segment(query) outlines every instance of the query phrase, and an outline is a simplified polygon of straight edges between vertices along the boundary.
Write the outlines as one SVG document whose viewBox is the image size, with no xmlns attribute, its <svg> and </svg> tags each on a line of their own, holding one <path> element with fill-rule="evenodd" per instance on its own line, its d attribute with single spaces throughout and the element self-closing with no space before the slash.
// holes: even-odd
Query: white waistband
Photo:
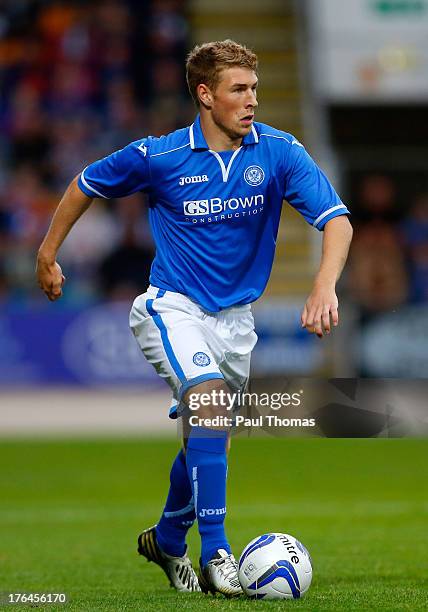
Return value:
<svg viewBox="0 0 428 612">
<path fill-rule="evenodd" d="M 207 311 L 199 304 L 193 300 L 188 296 L 180 293 L 167 290 L 163 290 L 155 286 L 150 285 L 147 290 L 147 294 L 156 298 L 159 291 L 164 292 L 162 297 L 174 297 L 174 299 L 182 300 L 186 302 L 190 302 L 204 311 L 210 314 L 218 315 L 221 314 L 225 314 L 231 312 L 239 312 L 243 313 L 246 312 L 251 311 L 251 304 L 248 304 L 233 306 L 223 309 L 219 312 L 213 313 L 211 311 Z"/>
</svg>

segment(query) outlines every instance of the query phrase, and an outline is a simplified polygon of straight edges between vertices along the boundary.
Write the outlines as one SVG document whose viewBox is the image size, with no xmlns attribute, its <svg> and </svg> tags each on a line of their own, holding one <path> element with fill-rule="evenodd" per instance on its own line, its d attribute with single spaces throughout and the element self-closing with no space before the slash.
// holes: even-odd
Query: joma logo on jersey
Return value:
<svg viewBox="0 0 428 612">
<path fill-rule="evenodd" d="M 204 175 L 191 176 L 185 177 L 180 177 L 179 181 L 179 185 L 182 186 L 186 184 L 199 183 L 204 182 L 208 182 L 209 180 L 208 176 L 204 174 Z"/>
<path fill-rule="evenodd" d="M 210 214 L 214 215 L 225 212 L 249 209 L 257 207 L 263 204 L 264 200 L 264 195 L 260 194 L 249 197 L 234 197 L 223 200 L 220 198 L 213 198 L 204 200 L 184 201 L 183 204 L 184 214 L 187 216 L 202 216 Z"/>
</svg>

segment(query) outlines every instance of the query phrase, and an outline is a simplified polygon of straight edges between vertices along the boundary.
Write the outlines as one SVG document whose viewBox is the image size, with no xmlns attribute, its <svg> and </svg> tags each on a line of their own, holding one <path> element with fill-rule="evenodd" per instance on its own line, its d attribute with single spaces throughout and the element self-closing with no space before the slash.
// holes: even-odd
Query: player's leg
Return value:
<svg viewBox="0 0 428 612">
<path fill-rule="evenodd" d="M 166 503 L 161 516 L 156 526 L 156 532 L 157 540 L 162 549 L 169 555 L 178 556 L 184 555 L 186 548 L 185 539 L 188 531 L 195 521 L 195 512 L 192 488 L 188 477 L 185 454 L 181 448 L 173 463 L 170 474 L 170 484 L 168 493 Z"/>
<path fill-rule="evenodd" d="M 204 392 L 211 390 L 213 385 L 219 385 L 224 392 L 228 392 L 218 365 L 229 348 L 218 333 L 218 319 L 214 316 L 209 316 L 185 296 L 151 289 L 146 294 L 137 299 L 131 312 L 131 326 L 139 344 L 148 360 L 162 377 L 166 379 L 177 397 L 177 384 L 180 390 L 180 398 L 189 399 L 190 390 Z M 213 576 L 209 589 L 231 594 L 240 590 L 237 574 L 236 562 L 228 551 L 229 547 L 224 531 L 227 434 L 224 430 L 217 431 L 215 437 L 209 428 L 192 427 L 189 437 L 186 463 L 190 476 L 193 495 L 196 503 L 201 488 L 206 492 L 210 490 L 209 465 L 214 466 L 211 470 L 216 476 L 215 499 L 205 498 L 208 505 L 197 520 L 201 525 L 204 562 L 211 553 L 207 552 L 217 546 L 216 554 L 203 568 L 209 569 Z M 209 405 L 204 412 L 206 417 L 214 417 L 220 413 Z M 150 530 L 151 544 L 156 540 L 156 531 Z M 197 478 L 198 470 L 202 473 L 201 486 Z M 224 498 L 223 506 L 217 503 Z M 208 517 L 215 517 L 211 524 Z M 165 529 L 163 538 L 168 539 Z M 222 582 L 223 578 L 227 582 L 226 587 Z"/>
<path fill-rule="evenodd" d="M 151 289 L 135 301 L 131 315 L 131 326 L 144 353 L 150 362 L 169 385 L 178 401 L 186 388 L 190 388 L 195 380 L 208 380 L 221 378 L 221 374 L 216 364 L 215 358 L 206 343 L 200 323 L 203 314 L 197 306 L 187 298 L 178 294 Z M 156 535 L 158 543 L 167 554 L 178 556 L 185 550 L 185 537 L 195 518 L 192 489 L 188 477 L 184 455 L 180 450 L 173 464 L 170 475 L 170 487 L 164 510 L 156 527 Z"/>
<path fill-rule="evenodd" d="M 222 423 L 226 423 L 226 419 L 231 419 L 230 409 L 230 390 L 223 380 L 210 380 L 194 386 L 185 393 L 184 400 L 188 406 L 199 404 L 198 408 L 185 416 L 186 422 L 184 426 L 187 468 L 192 487 L 199 532 L 201 537 L 200 583 L 203 590 L 222 593 L 230 596 L 242 593 L 237 573 L 237 564 L 232 552 L 225 532 L 227 459 L 230 427 L 225 424 L 215 427 L 203 424 L 219 416 Z M 197 401 L 198 396 L 204 399 L 203 403 Z M 212 402 L 207 402 L 211 396 Z"/>
<path fill-rule="evenodd" d="M 170 474 L 170 484 L 165 506 L 157 525 L 142 532 L 138 538 L 138 553 L 161 566 L 174 588 L 180 591 L 200 591 L 198 580 L 186 552 L 185 538 L 188 530 L 194 521 L 195 517 L 191 486 L 188 477 L 184 452 L 180 450 L 173 462 Z M 156 369 L 160 376 L 168 382 L 175 396 L 177 396 L 181 383 L 168 358 L 162 338 L 165 332 L 160 330 L 154 319 L 154 310 L 157 304 L 156 297 L 159 292 L 150 287 L 148 292 L 137 298 L 131 311 L 130 324 L 139 345 L 148 360 Z M 170 313 L 156 322 L 172 326 L 176 323 Z"/>
<path fill-rule="evenodd" d="M 173 463 L 170 474 L 170 486 L 165 506 L 159 521 L 156 525 L 142 532 L 138 538 L 138 552 L 149 560 L 153 561 L 162 567 L 170 581 L 170 584 L 178 590 L 185 592 L 200 591 L 199 583 L 186 551 L 187 547 L 185 542 L 187 531 L 194 522 L 195 514 L 191 487 L 187 473 L 185 456 L 181 448 Z"/>
<path fill-rule="evenodd" d="M 143 352 L 148 360 L 168 383 L 177 399 L 185 397 L 188 391 L 199 384 L 219 380 L 224 384 L 222 375 L 217 365 L 223 353 L 223 348 L 216 343 L 215 336 L 211 336 L 211 345 L 207 342 L 206 313 L 185 296 L 157 290 L 152 287 L 135 301 L 131 312 L 130 323 L 135 336 Z M 182 462 L 179 457 L 172 471 L 172 480 L 165 510 L 161 518 L 158 528 L 146 530 L 140 537 L 140 552 L 160 564 L 159 555 L 149 555 L 154 550 L 161 550 L 156 533 L 165 549 L 176 553 L 180 552 L 192 516 L 189 508 L 189 519 L 178 524 L 176 511 L 184 510 L 191 502 L 186 500 L 186 505 L 182 507 L 183 500 L 189 498 L 187 488 L 191 483 L 185 477 Z M 215 462 L 223 465 L 220 477 L 221 486 L 216 488 L 225 490 L 226 466 L 224 455 L 225 437 L 223 432 L 218 454 Z M 225 546 L 225 556 L 228 544 L 224 537 L 216 537 L 218 546 Z M 208 526 L 206 541 L 214 537 Z M 163 567 L 175 586 L 168 569 Z M 195 448 L 192 455 L 198 454 Z M 224 522 L 220 514 L 220 523 Z"/>
<path fill-rule="evenodd" d="M 218 343 L 221 347 L 222 360 L 218 364 L 224 381 L 211 381 L 207 384 L 195 386 L 185 395 L 189 404 L 190 392 L 195 395 L 215 390 L 223 390 L 227 395 L 226 406 L 212 405 L 198 407 L 198 416 L 206 417 L 225 416 L 230 419 L 233 415 L 232 403 L 239 405 L 239 394 L 243 392 L 247 386 L 249 376 L 251 352 L 257 340 L 254 330 L 254 322 L 250 307 L 244 307 L 218 313 L 215 317 L 204 319 L 208 329 L 207 336 L 216 335 L 209 342 L 211 347 Z M 239 568 L 232 554 L 227 554 L 230 550 L 224 530 L 225 513 L 216 512 L 217 507 L 226 509 L 226 490 L 227 456 L 230 446 L 231 438 L 229 429 L 225 438 L 221 438 L 223 444 L 218 444 L 214 450 L 218 451 L 217 460 L 219 467 L 223 461 L 226 466 L 224 473 L 224 487 L 217 486 L 214 494 L 210 492 L 214 487 L 210 486 L 209 473 L 205 481 L 203 472 L 198 469 L 199 475 L 196 482 L 192 481 L 192 486 L 197 489 L 198 495 L 195 501 L 196 513 L 202 541 L 202 551 L 200 583 L 203 590 L 219 591 L 228 594 L 237 594 L 241 592 L 237 573 Z M 207 449 L 213 432 L 196 431 L 188 421 L 183 426 L 184 439 L 187 440 L 187 464 L 192 466 L 195 461 L 192 454 L 203 454 Z M 204 534 L 212 529 L 219 543 L 223 538 L 223 547 L 204 565 L 207 558 L 211 556 L 210 547 L 215 548 L 214 541 Z M 204 486 L 208 487 L 207 501 L 203 505 L 200 493 Z M 207 513 L 206 508 L 211 508 L 211 514 Z M 208 440 L 201 441 L 207 435 Z M 225 496 L 220 500 L 220 494 Z M 210 495 L 215 498 L 210 500 Z"/>
</svg>

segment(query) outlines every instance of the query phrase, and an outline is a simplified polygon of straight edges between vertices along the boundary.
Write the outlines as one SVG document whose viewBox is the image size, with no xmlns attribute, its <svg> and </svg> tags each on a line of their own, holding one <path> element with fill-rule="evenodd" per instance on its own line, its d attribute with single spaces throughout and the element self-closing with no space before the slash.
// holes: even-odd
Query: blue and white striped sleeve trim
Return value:
<svg viewBox="0 0 428 612">
<path fill-rule="evenodd" d="M 90 185 L 87 181 L 85 177 L 84 173 L 87 168 L 87 166 L 81 173 L 78 180 L 78 185 L 81 190 L 87 195 L 90 197 L 100 197 L 106 199 L 108 198 Z"/>
<path fill-rule="evenodd" d="M 346 214 L 350 214 L 348 208 L 343 204 L 338 204 L 328 209 L 318 216 L 313 223 L 313 227 L 320 229 L 324 226 L 327 221 L 334 217 Z"/>
</svg>

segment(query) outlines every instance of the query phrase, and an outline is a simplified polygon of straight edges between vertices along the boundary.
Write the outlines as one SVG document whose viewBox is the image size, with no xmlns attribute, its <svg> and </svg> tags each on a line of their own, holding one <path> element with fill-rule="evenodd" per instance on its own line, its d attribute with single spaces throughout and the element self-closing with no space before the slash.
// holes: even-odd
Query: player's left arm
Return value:
<svg viewBox="0 0 428 612">
<path fill-rule="evenodd" d="M 352 228 L 347 216 L 350 212 L 337 193 L 324 173 L 307 152 L 302 144 L 290 134 L 283 139 L 287 144 L 283 145 L 283 169 L 285 177 L 284 197 L 305 219 L 312 227 L 324 232 L 321 262 L 311 293 L 306 301 L 302 312 L 301 323 L 310 333 L 315 333 L 320 337 L 331 331 L 331 321 L 335 327 L 338 323 L 338 303 L 335 287 L 346 261 L 352 234 Z"/>
<path fill-rule="evenodd" d="M 345 265 L 352 237 L 353 229 L 346 215 L 341 215 L 328 220 L 324 228 L 321 260 L 319 270 L 316 276 L 312 290 L 304 306 L 301 317 L 302 327 L 306 328 L 310 333 L 316 333 L 319 338 L 323 337 L 324 333 L 329 334 L 331 330 L 331 324 L 336 327 L 339 321 L 338 306 L 338 299 L 336 293 L 336 284 Z"/>
</svg>

